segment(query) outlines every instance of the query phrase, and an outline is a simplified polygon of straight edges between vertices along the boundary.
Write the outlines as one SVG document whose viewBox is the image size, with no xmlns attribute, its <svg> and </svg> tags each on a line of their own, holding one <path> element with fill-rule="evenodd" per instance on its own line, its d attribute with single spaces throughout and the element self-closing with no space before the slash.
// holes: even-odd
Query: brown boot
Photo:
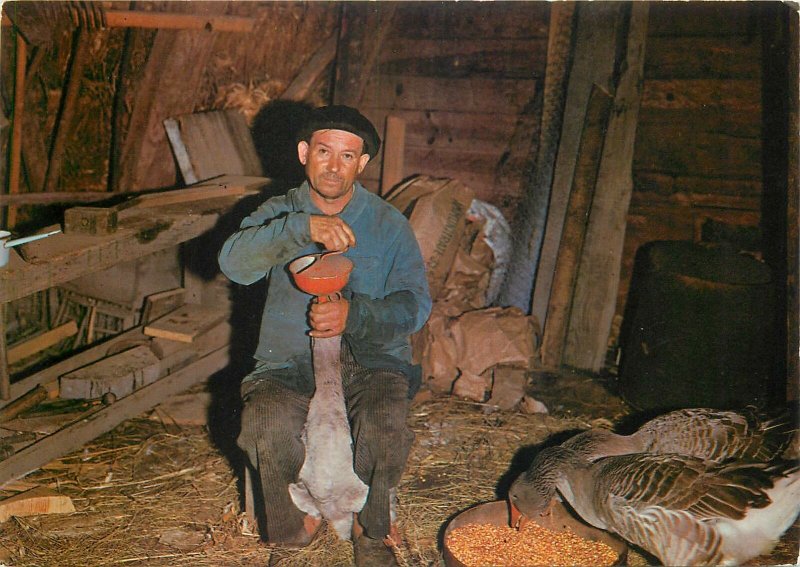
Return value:
<svg viewBox="0 0 800 567">
<path fill-rule="evenodd" d="M 361 534 L 353 537 L 353 547 L 355 563 L 356 567 L 398 567 L 398 563 L 393 551 L 383 540 L 373 539 Z"/>
</svg>

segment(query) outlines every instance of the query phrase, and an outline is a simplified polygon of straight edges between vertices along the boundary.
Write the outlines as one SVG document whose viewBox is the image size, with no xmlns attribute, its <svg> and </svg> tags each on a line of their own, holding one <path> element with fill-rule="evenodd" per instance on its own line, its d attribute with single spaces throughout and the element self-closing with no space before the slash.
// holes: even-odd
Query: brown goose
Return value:
<svg viewBox="0 0 800 567">
<path fill-rule="evenodd" d="M 582 454 L 586 460 L 593 461 L 602 457 L 635 453 L 675 453 L 720 462 L 729 459 L 760 461 L 766 462 L 781 456 L 791 442 L 796 431 L 788 412 L 770 417 L 750 407 L 740 411 L 724 411 L 705 408 L 693 408 L 673 411 L 654 418 L 643 425 L 632 435 L 620 435 L 604 429 L 597 428 L 582 432 L 566 441 L 561 445 Z"/>
<path fill-rule="evenodd" d="M 535 459 L 530 469 L 514 482 L 508 494 L 512 509 L 512 521 L 516 524 L 521 515 L 530 518 L 545 512 L 558 491 L 584 520 L 598 528 L 613 532 L 653 554 L 667 565 L 725 565 L 736 564 L 770 551 L 780 537 L 792 524 L 800 511 L 800 465 L 786 461 L 775 463 L 714 463 L 682 455 L 633 454 L 603 458 L 591 464 L 578 452 L 562 447 L 545 448 Z"/>
</svg>

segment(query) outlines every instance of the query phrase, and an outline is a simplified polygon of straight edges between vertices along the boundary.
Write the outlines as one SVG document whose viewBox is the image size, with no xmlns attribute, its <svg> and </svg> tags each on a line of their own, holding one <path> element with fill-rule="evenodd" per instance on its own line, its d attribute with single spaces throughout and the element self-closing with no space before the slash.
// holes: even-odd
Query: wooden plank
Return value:
<svg viewBox="0 0 800 567">
<path fill-rule="evenodd" d="M 761 81 L 757 79 L 704 79 L 685 79 L 651 80 L 645 81 L 642 90 L 642 107 L 664 109 L 713 109 L 717 108 L 740 112 L 759 113 L 761 108 Z"/>
<path fill-rule="evenodd" d="M 156 381 L 161 375 L 161 368 L 159 359 L 147 345 L 140 345 L 105 358 L 97 362 L 64 375 L 60 379 L 60 397 L 64 399 L 97 399 L 108 393 L 113 394 L 119 400 L 142 387 Z"/>
<path fill-rule="evenodd" d="M 423 38 L 432 39 L 480 39 L 490 37 L 499 39 L 546 38 L 548 33 L 549 11 L 551 2 L 519 2 L 469 3 L 441 2 L 443 3 L 408 2 L 400 5 L 396 18 L 392 36 L 407 39 Z"/>
<path fill-rule="evenodd" d="M 692 124 L 674 124 L 668 129 L 655 125 L 641 124 L 637 133 L 637 142 L 634 154 L 634 168 L 638 171 L 676 175 L 760 179 L 762 171 L 762 145 L 760 138 L 744 138 L 735 136 L 697 131 Z"/>
<path fill-rule="evenodd" d="M 145 299 L 145 303 L 142 316 L 142 323 L 146 324 L 155 320 L 171 312 L 185 303 L 186 290 L 183 288 L 176 288 L 149 295 Z"/>
<path fill-rule="evenodd" d="M 448 78 L 465 77 L 479 75 L 503 78 L 527 79 L 533 76 L 543 77 L 545 70 L 545 56 L 547 49 L 547 39 L 543 37 L 520 39 L 499 39 L 491 36 L 477 39 L 422 39 L 412 40 L 406 37 L 387 39 L 381 51 L 377 73 L 392 75 L 411 75 Z"/>
<path fill-rule="evenodd" d="M 404 179 L 405 124 L 404 119 L 394 116 L 389 116 L 386 120 L 386 132 L 384 142 L 381 181 L 381 189 L 380 194 L 385 196 L 396 185 Z"/>
<path fill-rule="evenodd" d="M 190 203 L 185 207 L 194 209 L 191 215 L 177 208 L 168 213 L 157 209 L 145 210 L 141 216 L 129 219 L 115 234 L 100 237 L 62 234 L 21 246 L 26 251 L 31 250 L 31 256 L 26 256 L 30 263 L 26 263 L 13 256 L 8 266 L 0 272 L 0 302 L 10 301 L 110 267 L 122 261 L 127 261 L 171 247 L 196 237 L 214 228 L 220 215 L 220 205 L 208 211 Z"/>
<path fill-rule="evenodd" d="M 436 149 L 443 148 L 468 152 L 483 152 L 504 151 L 512 138 L 518 123 L 522 121 L 529 132 L 533 129 L 535 118 L 532 114 L 516 115 L 505 114 L 499 115 L 480 112 L 455 112 L 418 109 L 394 110 L 390 108 L 370 108 L 364 110 L 364 114 L 375 124 L 384 124 L 390 115 L 403 120 L 406 124 L 405 134 L 406 146 L 421 149 Z M 518 147 L 512 148 L 515 153 L 527 155 L 533 139 L 529 135 L 527 141 Z"/>
<path fill-rule="evenodd" d="M 171 396 L 187 389 L 226 367 L 230 360 L 228 348 L 224 346 L 176 372 L 142 388 L 109 406 L 101 406 L 81 417 L 78 421 L 30 445 L 0 463 L 0 485 L 25 475 L 57 457 L 76 449 L 98 436 L 116 427 L 119 423 L 138 415 Z"/>
<path fill-rule="evenodd" d="M 584 245 L 586 222 L 589 214 L 600 162 L 604 139 L 613 98 L 602 89 L 594 87 L 588 105 L 584 129 L 576 161 L 572 187 L 553 276 L 541 349 L 542 361 L 545 368 L 560 368 L 572 304 L 572 300 L 579 262 Z"/>
<path fill-rule="evenodd" d="M 15 33 L 15 63 L 14 96 L 13 118 L 9 153 L 8 192 L 12 194 L 19 193 L 19 183 L 21 171 L 21 157 L 24 108 L 25 96 L 25 71 L 27 64 L 27 45 L 21 33 Z M 0 219 L 6 227 L 14 227 L 16 223 L 16 211 L 14 207 L 9 207 L 6 211 L 0 210 Z"/>
<path fill-rule="evenodd" d="M 335 32 L 325 40 L 322 45 L 314 54 L 307 64 L 306 64 L 279 97 L 284 100 L 303 101 L 308 97 L 314 85 L 322 74 L 328 67 L 334 59 L 336 55 L 338 41 L 338 37 Z"/>
<path fill-rule="evenodd" d="M 763 183 L 761 179 L 743 178 L 730 178 L 710 177 L 699 174 L 686 174 L 676 175 L 672 173 L 667 174 L 648 171 L 634 171 L 635 198 L 636 192 L 664 194 L 678 200 L 690 200 L 699 205 L 756 210 L 760 209 L 760 201 Z"/>
<path fill-rule="evenodd" d="M 46 385 L 55 383 L 60 376 L 66 373 L 99 360 L 118 347 L 128 345 L 143 344 L 153 339 L 144 335 L 140 326 L 120 334 L 98 345 L 89 348 L 61 361 L 55 363 L 30 376 L 14 382 L 11 386 L 11 400 L 17 399 L 38 385 Z M 0 402 L 0 408 L 9 405 L 10 401 Z"/>
<path fill-rule="evenodd" d="M 9 364 L 13 364 L 25 358 L 52 346 L 64 339 L 77 334 L 77 324 L 73 319 L 33 338 L 12 346 L 8 348 L 7 356 Z"/>
<path fill-rule="evenodd" d="M 657 36 L 648 38 L 648 52 L 645 63 L 644 75 L 646 81 L 653 79 L 706 79 L 712 77 L 716 79 L 759 79 L 761 75 L 761 45 L 749 35 L 735 36 L 723 37 L 661 37 Z"/>
<path fill-rule="evenodd" d="M 227 314 L 224 310 L 207 306 L 187 304 L 145 326 L 144 335 L 163 338 L 186 343 L 191 343 L 198 336 L 221 321 Z"/>
<path fill-rule="evenodd" d="M 528 79 L 502 79 L 478 77 L 472 77 L 460 79 L 441 79 L 403 75 L 382 75 L 370 77 L 360 104 L 361 108 L 391 108 L 403 110 L 441 110 L 461 112 L 480 112 L 494 114 L 507 114 L 518 115 L 531 104 L 536 94 L 537 82 L 534 78 Z"/>
<path fill-rule="evenodd" d="M 71 499 L 67 495 L 62 495 L 45 486 L 39 486 L 0 501 L 0 523 L 6 522 L 12 517 L 24 517 L 48 514 L 67 513 L 74 513 L 75 509 Z"/>
<path fill-rule="evenodd" d="M 185 165 L 179 161 L 184 179 L 188 184 L 195 180 L 202 181 L 224 174 L 258 176 L 262 175 L 261 163 L 252 140 L 245 118 L 239 111 L 233 109 L 186 114 L 171 119 L 176 123 L 182 145 L 174 146 L 178 148 L 176 155 L 180 155 L 182 146 L 189 159 L 190 167 L 184 170 Z M 170 139 L 175 138 L 174 127 Z"/>
<path fill-rule="evenodd" d="M 633 150 L 640 99 L 649 3 L 632 3 L 627 44 L 619 85 L 615 94 L 613 115 L 610 120 L 586 233 L 586 242 L 580 262 L 563 362 L 576 368 L 599 371 L 604 365 L 611 325 L 615 310 L 627 215 L 632 189 L 632 176 Z"/>
<path fill-rule="evenodd" d="M 705 108 L 644 108 L 640 110 L 639 124 L 643 126 L 651 126 L 659 125 L 665 130 L 670 130 L 673 125 L 692 124 L 697 132 L 722 134 L 746 138 L 756 138 L 761 136 L 762 126 L 760 115 L 747 113 L 732 112 L 728 109 L 707 107 Z"/>
<path fill-rule="evenodd" d="M 649 36 L 685 36 L 722 37 L 730 35 L 741 36 L 752 34 L 752 22 L 757 3 L 729 1 L 719 1 L 715 2 L 653 2 L 649 25 Z"/>
<path fill-rule="evenodd" d="M 546 220 L 537 263 L 526 272 L 533 280 L 533 291 L 531 301 L 531 312 L 542 326 L 546 326 L 547 312 L 554 270 L 576 162 L 587 107 L 592 88 L 595 84 L 610 92 L 614 91 L 614 69 L 618 40 L 623 28 L 623 16 L 620 3 L 580 3 L 578 9 L 578 19 L 561 129 L 546 214 Z M 519 285 L 523 286 L 524 278 Z"/>
<path fill-rule="evenodd" d="M 156 34 L 136 92 L 132 94 L 133 104 L 126 137 L 121 149 L 119 186 L 129 190 L 133 190 L 174 185 L 177 175 L 173 161 L 163 157 L 170 155 L 170 148 L 163 127 L 163 119 L 194 111 L 194 100 L 186 92 L 197 92 L 203 80 L 206 64 L 213 50 L 214 43 L 205 30 L 158 30 Z M 228 5 L 222 2 L 212 2 L 203 5 L 206 17 L 223 15 Z M 169 3 L 169 9 L 175 13 L 187 13 L 194 9 L 186 3 Z M 152 93 L 160 93 L 156 98 Z"/>
<path fill-rule="evenodd" d="M 334 103 L 344 104 L 361 108 L 365 89 L 374 71 L 382 45 L 389 31 L 397 7 L 397 3 L 355 3 L 344 4 L 337 57 L 337 74 L 334 87 Z"/>
<path fill-rule="evenodd" d="M 255 19 L 251 18 L 232 16 L 207 16 L 200 14 L 178 14 L 128 10 L 120 10 L 113 9 L 104 11 L 105 26 L 114 28 L 125 27 L 160 29 L 191 29 L 209 31 L 249 33 L 254 29 Z"/>
</svg>

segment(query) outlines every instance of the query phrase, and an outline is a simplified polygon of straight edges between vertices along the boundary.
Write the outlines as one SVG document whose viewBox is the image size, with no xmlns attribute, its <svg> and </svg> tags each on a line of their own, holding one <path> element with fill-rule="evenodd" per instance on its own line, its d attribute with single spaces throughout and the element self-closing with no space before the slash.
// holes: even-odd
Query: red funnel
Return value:
<svg viewBox="0 0 800 567">
<path fill-rule="evenodd" d="M 321 296 L 333 294 L 340 291 L 347 283 L 353 267 L 352 261 L 342 255 L 329 255 L 320 257 L 317 253 L 300 257 L 292 261 L 288 267 L 296 285 L 300 290 L 312 295 Z"/>
</svg>

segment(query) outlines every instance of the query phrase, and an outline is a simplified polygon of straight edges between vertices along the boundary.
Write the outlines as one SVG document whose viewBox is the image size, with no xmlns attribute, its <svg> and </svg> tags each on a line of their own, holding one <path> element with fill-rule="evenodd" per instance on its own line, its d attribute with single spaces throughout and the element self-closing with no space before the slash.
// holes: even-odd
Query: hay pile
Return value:
<svg viewBox="0 0 800 567">
<path fill-rule="evenodd" d="M 86 567 L 120 565 L 178 566 L 241 566 L 266 565 L 270 549 L 252 534 L 241 512 L 241 483 L 238 463 L 231 463 L 212 442 L 206 427 L 178 427 L 173 423 L 153 421 L 143 417 L 126 422 L 80 451 L 56 460 L 18 482 L 7 485 L 0 496 L 5 497 L 36 484 L 49 486 L 74 500 L 75 514 L 14 518 L 0 525 L 0 560 L 16 567 Z M 440 566 L 439 538 L 448 519 L 474 503 L 497 499 L 532 454 L 524 448 L 565 437 L 566 432 L 615 421 L 621 405 L 593 398 L 591 407 L 563 406 L 549 414 L 528 415 L 514 411 L 490 412 L 486 405 L 446 396 L 415 400 L 409 419 L 417 437 L 399 491 L 399 524 L 403 541 L 397 550 L 402 566 Z M 315 542 L 280 565 L 291 566 L 352 566 L 352 546 L 337 539 L 332 529 L 325 528 Z M 631 564 L 646 564 L 636 553 Z"/>
</svg>

